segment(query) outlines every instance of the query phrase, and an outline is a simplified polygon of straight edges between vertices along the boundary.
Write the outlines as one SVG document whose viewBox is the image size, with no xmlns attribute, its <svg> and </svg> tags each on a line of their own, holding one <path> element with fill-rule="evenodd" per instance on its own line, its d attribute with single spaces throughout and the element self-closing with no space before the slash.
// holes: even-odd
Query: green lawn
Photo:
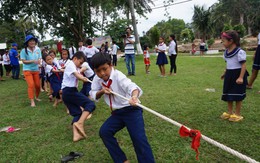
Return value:
<svg viewBox="0 0 260 163">
<path fill-rule="evenodd" d="M 141 98 L 142 104 L 158 112 L 191 128 L 200 130 L 203 134 L 260 162 L 260 114 L 259 110 L 260 102 L 260 95 L 256 93 L 260 88 L 260 84 L 259 77 L 255 82 L 254 89 L 247 91 L 247 97 L 243 103 L 243 107 L 241 112 L 245 119 L 241 122 L 237 123 L 232 123 L 226 120 L 222 120 L 218 117 L 226 110 L 227 104 L 220 100 L 222 92 L 222 81 L 220 77 L 225 67 L 225 61 L 218 55 L 213 55 L 217 57 L 194 57 L 186 55 L 184 56 L 179 55 L 177 59 L 178 71 L 177 76 L 172 76 L 164 78 L 159 77 L 159 70 L 155 63 L 155 57 L 151 57 L 151 74 L 147 75 L 145 73 L 142 56 L 136 56 L 136 76 L 129 77 L 143 89 L 144 93 Z M 96 104 L 97 108 L 90 120 L 85 123 L 85 128 L 88 138 L 76 143 L 72 142 L 72 133 L 70 124 L 72 117 L 67 115 L 63 104 L 53 109 L 52 103 L 48 102 L 46 93 L 41 93 L 40 98 L 44 101 L 36 103 L 37 108 L 31 108 L 27 98 L 26 83 L 24 80 L 16 80 L 6 79 L 6 81 L 0 83 L 0 128 L 9 125 L 22 129 L 14 133 L 0 133 L 0 162 L 59 162 L 62 155 L 65 155 L 72 151 L 84 152 L 84 156 L 74 162 L 106 163 L 113 161 L 98 135 L 99 129 L 102 124 L 110 114 L 110 108 L 101 100 Z M 170 162 L 243 162 L 238 158 L 202 140 L 201 141 L 199 161 L 195 160 L 195 153 L 190 147 L 191 138 L 181 138 L 178 133 L 179 128 L 145 111 L 144 114 L 147 135 L 155 157 L 156 161 L 161 163 Z M 133 163 L 137 162 L 133 147 L 128 132 L 124 129 L 116 135 L 122 148 L 125 152 L 129 160 Z M 121 59 L 118 64 L 118 69 L 127 74 L 124 61 Z M 251 71 L 252 57 L 250 56 L 247 63 L 249 72 Z M 216 92 L 208 92 L 204 90 L 207 88 L 215 88 Z M 169 72 L 169 65 L 166 65 L 167 73 Z"/>
</svg>

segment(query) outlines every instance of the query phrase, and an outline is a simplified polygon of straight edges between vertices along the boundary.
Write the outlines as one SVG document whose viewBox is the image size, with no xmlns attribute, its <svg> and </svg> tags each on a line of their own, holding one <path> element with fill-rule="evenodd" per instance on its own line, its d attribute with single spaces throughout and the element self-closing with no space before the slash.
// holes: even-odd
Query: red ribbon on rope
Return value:
<svg viewBox="0 0 260 163">
<path fill-rule="evenodd" d="M 186 137 L 188 136 L 192 138 L 191 148 L 195 150 L 196 154 L 196 159 L 198 160 L 199 153 L 198 149 L 200 145 L 200 142 L 201 134 L 199 130 L 188 130 L 186 127 L 182 126 L 181 127 L 179 131 L 180 136 L 182 137 Z"/>
</svg>

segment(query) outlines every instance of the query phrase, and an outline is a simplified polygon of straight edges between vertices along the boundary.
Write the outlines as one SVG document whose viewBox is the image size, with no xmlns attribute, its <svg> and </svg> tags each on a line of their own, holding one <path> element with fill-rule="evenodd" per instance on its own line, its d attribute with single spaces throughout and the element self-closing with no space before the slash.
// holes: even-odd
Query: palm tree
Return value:
<svg viewBox="0 0 260 163">
<path fill-rule="evenodd" d="M 202 5 L 202 7 L 195 5 L 194 8 L 194 13 L 192 18 L 193 22 L 192 23 L 194 28 L 199 32 L 203 39 L 205 39 L 207 35 L 207 34 L 211 33 L 212 25 L 211 18 L 211 14 L 210 7 L 207 11 Z"/>
</svg>

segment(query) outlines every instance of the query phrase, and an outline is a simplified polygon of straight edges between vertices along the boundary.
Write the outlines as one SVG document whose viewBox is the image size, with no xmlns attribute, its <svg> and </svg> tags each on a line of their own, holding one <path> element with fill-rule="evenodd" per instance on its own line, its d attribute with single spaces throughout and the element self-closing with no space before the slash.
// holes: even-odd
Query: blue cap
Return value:
<svg viewBox="0 0 260 163">
<path fill-rule="evenodd" d="M 16 43 L 12 43 L 11 46 L 15 46 L 18 47 L 18 44 Z"/>
<path fill-rule="evenodd" d="M 30 40 L 34 39 L 37 44 L 38 40 L 38 39 L 32 35 L 27 35 L 25 39 L 25 43 L 23 44 L 27 44 L 29 40 Z"/>
</svg>

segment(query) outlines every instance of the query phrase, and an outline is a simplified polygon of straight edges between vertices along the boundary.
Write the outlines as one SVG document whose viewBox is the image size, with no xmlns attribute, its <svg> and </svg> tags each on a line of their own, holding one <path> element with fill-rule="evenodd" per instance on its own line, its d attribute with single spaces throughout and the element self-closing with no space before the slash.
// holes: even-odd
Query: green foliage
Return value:
<svg viewBox="0 0 260 163">
<path fill-rule="evenodd" d="M 214 44 L 215 40 L 216 39 L 212 38 L 208 40 L 207 39 L 207 43 L 209 47 Z"/>
<path fill-rule="evenodd" d="M 113 40 L 117 42 L 118 45 L 119 43 L 120 49 L 123 49 L 123 40 L 122 35 L 125 35 L 126 32 L 125 31 L 126 28 L 130 22 L 130 20 L 124 19 L 117 19 L 115 20 L 109 22 L 109 23 L 105 28 L 105 34 L 110 36 L 112 39 Z"/>
<path fill-rule="evenodd" d="M 225 23 L 224 26 L 223 30 L 221 31 L 225 32 L 223 31 L 233 30 L 233 28 L 230 22 L 229 23 Z"/>
<path fill-rule="evenodd" d="M 211 11 L 211 9 L 205 9 L 204 6 L 199 6 L 195 5 L 194 8 L 194 13 L 192 18 L 193 22 L 192 21 L 193 26 L 198 33 L 201 38 L 205 39 L 207 35 L 211 35 L 212 29 Z"/>
<path fill-rule="evenodd" d="M 157 45 L 159 41 L 160 33 L 159 28 L 158 30 L 157 26 L 152 27 L 148 32 L 148 34 L 151 44 L 153 45 L 151 46 Z"/>
<path fill-rule="evenodd" d="M 191 35 L 192 31 L 190 29 L 186 28 L 185 29 L 181 31 L 181 40 L 185 43 L 187 43 L 191 41 L 192 37 Z"/>
<path fill-rule="evenodd" d="M 238 32 L 240 38 L 244 37 L 246 33 L 246 29 L 244 25 L 239 24 L 237 25 L 236 25 L 232 28 Z"/>
</svg>

